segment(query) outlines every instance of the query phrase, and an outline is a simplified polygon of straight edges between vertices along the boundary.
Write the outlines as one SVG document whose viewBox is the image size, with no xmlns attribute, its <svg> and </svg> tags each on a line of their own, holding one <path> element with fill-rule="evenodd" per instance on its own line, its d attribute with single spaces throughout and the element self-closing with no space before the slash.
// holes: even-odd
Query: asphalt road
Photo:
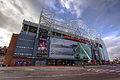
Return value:
<svg viewBox="0 0 120 80">
<path fill-rule="evenodd" d="M 59 67 L 55 68 L 47 67 L 45 68 L 41 67 L 33 68 L 35 67 L 25 68 L 21 67 L 17 68 L 0 68 L 0 80 L 120 80 L 120 65 L 116 65 L 118 66 L 106 66 L 90 67 L 83 68 L 81 67 Z"/>
</svg>

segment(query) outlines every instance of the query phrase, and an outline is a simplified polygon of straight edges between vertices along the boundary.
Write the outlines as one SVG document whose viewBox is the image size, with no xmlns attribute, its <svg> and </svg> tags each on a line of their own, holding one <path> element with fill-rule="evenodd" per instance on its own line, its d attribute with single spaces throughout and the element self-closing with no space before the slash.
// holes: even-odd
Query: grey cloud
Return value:
<svg viewBox="0 0 120 80">
<path fill-rule="evenodd" d="M 14 11 L 8 12 L 4 14 L 4 12 L 0 11 L 0 26 L 1 28 L 5 28 L 9 30 L 7 31 L 14 32 L 19 32 L 22 26 L 21 27 L 23 19 L 27 17 L 28 16 L 23 14 L 26 13 L 22 10 L 26 10 L 26 12 L 30 15 L 32 16 L 29 17 L 30 19 L 28 19 L 34 21 L 31 19 L 39 17 L 38 18 L 40 17 L 35 15 L 36 14 L 32 15 L 32 12 L 34 12 L 34 9 L 31 7 L 30 6 L 29 2 L 28 4 L 27 1 L 21 1 L 22 5 L 23 6 L 19 6 L 16 2 L 18 0 L 13 0 L 15 1 L 8 1 L 8 3 L 11 3 L 14 7 L 15 8 L 19 11 L 19 13 L 13 12 Z M 4 2 L 1 1 L 1 6 L 3 4 L 4 6 Z M 36 12 L 34 13 L 38 13 L 38 14 L 40 13 Z M 27 9 L 30 8 L 30 10 Z M 8 15 L 5 15 L 6 14 Z M 14 15 L 15 14 L 17 15 Z"/>
<path fill-rule="evenodd" d="M 3 39 L 2 35 L 1 37 L 0 35 L 0 39 Z"/>
<path fill-rule="evenodd" d="M 109 55 L 110 59 L 113 60 L 113 58 L 118 57 L 120 56 L 120 50 L 119 52 L 120 48 L 120 41 L 119 43 L 120 39 L 120 36 L 112 35 L 111 36 L 105 37 L 103 39 L 106 45 Z"/>
<path fill-rule="evenodd" d="M 69 8 L 68 8 L 71 12 L 72 14 L 74 11 L 77 16 L 81 14 L 81 16 L 79 16 L 79 19 L 82 19 L 83 22 L 91 28 L 96 29 L 99 31 L 99 29 L 102 34 L 103 34 L 107 32 L 110 32 L 111 31 L 111 27 L 110 29 L 109 26 L 114 25 L 113 28 L 114 32 L 116 30 L 120 30 L 119 25 L 120 25 L 119 20 L 120 22 L 120 15 L 119 17 L 120 12 L 119 7 L 120 9 L 120 0 L 75 0 L 77 1 L 72 0 L 68 1 L 70 0 L 65 0 L 65 2 L 63 3 L 67 4 Z M 70 3 L 72 3 L 73 7 L 72 5 L 71 8 L 70 5 L 71 5 Z M 62 6 L 65 7 L 65 5 Z M 104 33 L 103 31 L 104 28 Z M 67 1 L 68 3 L 66 3 Z"/>
<path fill-rule="evenodd" d="M 7 26 L 4 26 L 8 23 L 5 21 L 8 20 L 8 17 L 7 17 L 0 12 L 0 27 L 2 27 L 2 28 Z M 5 23 L 6 23 L 6 24 L 5 24 Z"/>
<path fill-rule="evenodd" d="M 13 32 L 15 33 L 19 33 L 21 29 L 22 25 L 22 23 L 23 19 L 24 19 L 34 22 L 38 22 L 40 13 L 42 7 L 49 6 L 54 7 L 55 9 L 54 2 L 48 0 L 42 1 L 44 0 L 35 0 L 37 1 L 31 0 L 11 0 L 5 1 L 7 0 L 1 0 L 0 3 L 0 8 L 1 6 L 0 11 L 0 30 L 4 30 L 3 29 L 6 31 L 1 31 L 4 35 L 5 36 L 0 35 L 0 37 L 3 37 L 3 39 L 0 39 L 1 40 L 0 42 L 4 40 L 5 42 L 5 39 L 10 39 Z M 6 44 L 7 42 L 7 46 L 9 42 L 10 41 L 6 40 L 7 41 Z M 6 32 L 7 31 L 9 32 Z"/>
<path fill-rule="evenodd" d="M 119 53 L 120 47 L 118 44 L 117 46 L 113 46 L 113 48 L 112 49 L 108 51 L 110 56 L 111 61 L 112 60 L 116 57 L 120 57 L 120 51 Z"/>
<path fill-rule="evenodd" d="M 25 2 L 29 5 L 31 5 L 29 7 L 33 9 L 36 13 L 37 16 L 39 16 L 42 8 L 47 8 L 48 6 L 54 8 L 52 9 L 56 9 L 58 8 L 54 5 L 56 1 L 57 0 L 43 0 L 45 1 L 41 0 L 34 0 L 36 1 L 32 0 L 26 0 Z"/>
<path fill-rule="evenodd" d="M 24 15 L 24 12 L 20 6 L 16 4 L 16 1 L 12 1 L 14 2 L 12 3 L 15 7 L 16 8 L 19 10 L 22 15 Z"/>
<path fill-rule="evenodd" d="M 20 29 L 20 23 L 19 25 L 15 23 L 15 21 L 10 18 L 11 17 L 6 16 L 0 12 L 0 27 L 5 29 L 11 32 L 12 32 L 16 31 L 17 33 L 18 29 Z"/>
</svg>

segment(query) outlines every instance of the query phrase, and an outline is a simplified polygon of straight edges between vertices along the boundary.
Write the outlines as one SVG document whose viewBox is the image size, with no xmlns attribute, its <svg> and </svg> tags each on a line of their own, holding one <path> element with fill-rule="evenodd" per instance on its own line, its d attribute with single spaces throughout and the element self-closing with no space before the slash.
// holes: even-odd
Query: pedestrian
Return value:
<svg viewBox="0 0 120 80">
<path fill-rule="evenodd" d="M 82 63 L 82 67 L 85 68 L 85 65 L 83 61 Z"/>
</svg>

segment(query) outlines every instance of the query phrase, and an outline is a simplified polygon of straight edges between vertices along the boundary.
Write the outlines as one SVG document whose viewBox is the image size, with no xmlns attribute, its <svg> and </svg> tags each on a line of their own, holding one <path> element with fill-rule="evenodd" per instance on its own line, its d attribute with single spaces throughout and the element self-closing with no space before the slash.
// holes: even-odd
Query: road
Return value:
<svg viewBox="0 0 120 80">
<path fill-rule="evenodd" d="M 0 80 L 120 80 L 120 65 L 116 65 L 118 66 L 91 66 L 85 68 L 79 67 L 61 67 L 63 66 L 56 67 L 54 66 L 50 67 L 52 66 L 44 67 L 14 67 L 0 68 Z"/>
</svg>

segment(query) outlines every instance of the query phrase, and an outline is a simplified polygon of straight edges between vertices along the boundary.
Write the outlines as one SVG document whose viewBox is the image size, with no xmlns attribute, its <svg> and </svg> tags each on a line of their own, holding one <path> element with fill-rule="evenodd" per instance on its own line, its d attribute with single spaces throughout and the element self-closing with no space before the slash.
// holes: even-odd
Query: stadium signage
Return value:
<svg viewBox="0 0 120 80">
<path fill-rule="evenodd" d="M 87 43 L 87 41 L 78 39 L 79 38 L 76 38 L 64 36 L 64 38 L 74 40 L 79 41 L 85 43 Z"/>
</svg>

